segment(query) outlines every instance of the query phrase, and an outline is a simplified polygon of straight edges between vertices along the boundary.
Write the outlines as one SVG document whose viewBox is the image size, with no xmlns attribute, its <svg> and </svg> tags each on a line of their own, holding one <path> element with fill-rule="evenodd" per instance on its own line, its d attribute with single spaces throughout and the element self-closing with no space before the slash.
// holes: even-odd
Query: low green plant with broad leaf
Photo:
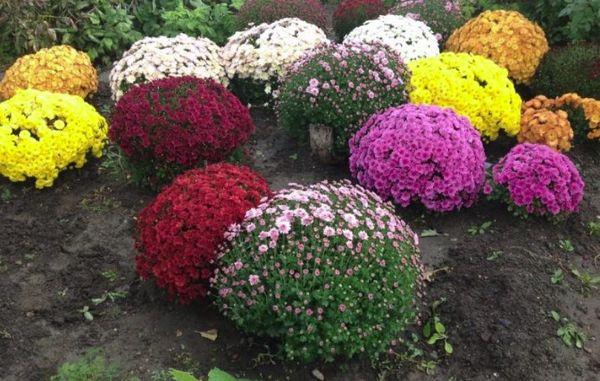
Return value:
<svg viewBox="0 0 600 381">
<path fill-rule="evenodd" d="M 423 336 L 426 340 L 427 344 L 432 345 L 436 345 L 442 342 L 445 353 L 449 355 L 453 353 L 453 347 L 449 341 L 449 337 L 445 325 L 441 321 L 438 310 L 439 306 L 446 300 L 442 299 L 433 303 L 431 309 L 431 314 L 430 318 L 423 327 Z"/>
<path fill-rule="evenodd" d="M 564 279 L 564 271 L 563 273 L 562 269 L 558 269 L 552 274 L 551 279 L 551 283 L 557 285 L 562 283 Z"/>
<path fill-rule="evenodd" d="M 559 313 L 555 311 L 550 311 L 550 315 L 553 320 L 560 324 L 557 330 L 557 336 L 561 338 L 562 342 L 568 347 L 572 347 L 574 346 L 579 349 L 583 348 L 586 338 L 585 334 L 573 323 L 568 320 L 567 318 L 561 317 Z"/>
<path fill-rule="evenodd" d="M 598 289 L 598 285 L 600 285 L 600 276 L 590 274 L 590 273 L 573 268 L 571 271 L 572 275 L 580 282 L 581 291 L 585 296 L 589 296 L 590 293 Z"/>
<path fill-rule="evenodd" d="M 468 233 L 473 236 L 486 234 L 487 233 L 491 232 L 491 228 L 493 223 L 492 221 L 486 221 L 479 225 L 475 225 L 471 226 L 468 230 Z"/>
<path fill-rule="evenodd" d="M 572 253 L 576 250 L 575 249 L 571 241 L 567 239 L 563 240 L 560 240 L 558 245 L 561 250 L 568 253 Z"/>
</svg>

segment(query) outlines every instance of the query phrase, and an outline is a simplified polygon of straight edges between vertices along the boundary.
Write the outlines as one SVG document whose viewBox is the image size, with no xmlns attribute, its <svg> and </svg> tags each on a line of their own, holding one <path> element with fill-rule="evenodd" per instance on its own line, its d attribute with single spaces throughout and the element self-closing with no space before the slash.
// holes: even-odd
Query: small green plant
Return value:
<svg viewBox="0 0 600 381">
<path fill-rule="evenodd" d="M 83 316 L 86 321 L 93 321 L 94 317 L 90 310 L 89 306 L 85 305 L 79 312 L 82 313 Z"/>
<path fill-rule="evenodd" d="M 105 358 L 103 351 L 99 349 L 91 349 L 84 354 L 81 358 L 72 362 L 68 362 L 60 366 L 56 375 L 50 378 L 51 381 L 119 381 L 123 379 L 119 377 L 119 370 L 117 366 L 108 364 Z"/>
<path fill-rule="evenodd" d="M 94 305 L 98 305 L 103 303 L 108 300 L 112 302 L 116 302 L 117 300 L 124 299 L 128 295 L 127 291 L 106 291 L 102 296 L 98 298 L 94 298 L 91 300 Z"/>
<path fill-rule="evenodd" d="M 578 269 L 572 269 L 571 272 L 579 281 L 581 284 L 581 292 L 587 296 L 591 292 L 598 289 L 598 285 L 600 284 L 600 276 L 595 276 L 587 272 L 576 270 Z"/>
<path fill-rule="evenodd" d="M 499 250 L 495 250 L 490 253 L 490 254 L 487 258 L 487 260 L 492 261 L 494 261 L 500 257 L 503 253 L 503 251 Z"/>
<path fill-rule="evenodd" d="M 561 269 L 557 269 L 552 275 L 551 278 L 551 283 L 557 285 L 555 284 L 560 284 L 563 282 L 564 278 L 564 274 L 562 270 Z"/>
<path fill-rule="evenodd" d="M 118 273 L 116 271 L 112 270 L 109 270 L 102 272 L 101 275 L 110 282 L 112 283 L 116 281 L 119 277 Z"/>
<path fill-rule="evenodd" d="M 568 240 L 560 240 L 559 243 L 559 248 L 563 251 L 569 253 L 571 253 L 575 251 L 575 249 L 571 241 L 567 239 Z"/>
<path fill-rule="evenodd" d="M 491 227 L 493 223 L 492 221 L 485 221 L 480 226 L 476 225 L 472 226 L 468 229 L 468 233 L 473 236 L 478 235 L 482 235 L 491 231 Z"/>
<path fill-rule="evenodd" d="M 593 237 L 600 237 L 600 219 L 597 221 L 591 221 L 588 223 L 588 227 L 589 235 Z"/>
<path fill-rule="evenodd" d="M 427 344 L 431 345 L 435 345 L 438 343 L 443 343 L 444 350 L 446 354 L 453 354 L 453 347 L 448 340 L 449 338 L 447 334 L 446 328 L 439 317 L 438 308 L 445 300 L 441 299 L 433 303 L 431 309 L 431 315 L 430 319 L 426 322 L 423 328 L 423 335 L 426 340 Z"/>
<path fill-rule="evenodd" d="M 6 203 L 10 202 L 13 198 L 14 196 L 9 188 L 4 188 L 0 194 L 0 200 Z"/>
<path fill-rule="evenodd" d="M 561 317 L 559 313 L 555 311 L 551 311 L 550 314 L 553 320 L 560 324 L 559 328 L 557 330 L 557 336 L 560 337 L 565 345 L 570 348 L 574 346 L 579 349 L 582 349 L 586 338 L 585 334 L 579 330 L 577 326 L 568 320 L 567 318 Z"/>
</svg>

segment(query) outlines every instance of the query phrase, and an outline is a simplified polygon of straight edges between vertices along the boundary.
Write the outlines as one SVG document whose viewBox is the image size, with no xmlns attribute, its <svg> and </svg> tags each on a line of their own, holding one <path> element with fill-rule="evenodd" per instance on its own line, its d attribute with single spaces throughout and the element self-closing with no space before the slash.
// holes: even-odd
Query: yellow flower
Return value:
<svg viewBox="0 0 600 381">
<path fill-rule="evenodd" d="M 36 178 L 36 188 L 50 187 L 60 172 L 72 165 L 79 168 L 85 164 L 87 152 L 100 158 L 106 141 L 108 126 L 105 119 L 89 104 L 80 97 L 66 94 L 53 93 L 30 89 L 28 90 L 18 90 L 16 95 L 10 99 L 0 103 L 0 174 L 7 177 L 12 181 L 24 181 L 28 178 Z"/>
<path fill-rule="evenodd" d="M 18 59 L 6 72 L 0 84 L 0 99 L 7 99 L 13 96 L 17 90 L 30 88 L 58 93 L 65 93 L 84 97 L 97 91 L 98 84 L 97 73 L 86 53 L 78 51 L 68 45 L 61 45 L 47 49 L 43 49 L 34 54 L 26 55 Z"/>
<path fill-rule="evenodd" d="M 519 133 L 521 100 L 508 76 L 507 70 L 498 66 L 493 62 L 483 57 L 464 53 L 443 53 L 439 56 L 424 58 L 409 62 L 408 66 L 412 73 L 409 95 L 411 103 L 424 104 L 433 104 L 454 109 L 458 114 L 468 117 L 473 125 L 477 128 L 485 140 L 495 140 L 498 136 L 501 129 L 511 137 Z"/>
<path fill-rule="evenodd" d="M 484 12 L 475 18 L 470 20 L 463 26 L 452 33 L 445 46 L 448 50 L 454 52 L 464 52 L 482 55 L 492 60 L 509 71 L 509 75 L 518 83 L 528 84 L 534 75 L 540 62 L 549 49 L 544 31 L 536 24 L 530 21 L 517 11 L 510 11 L 498 10 Z"/>
</svg>

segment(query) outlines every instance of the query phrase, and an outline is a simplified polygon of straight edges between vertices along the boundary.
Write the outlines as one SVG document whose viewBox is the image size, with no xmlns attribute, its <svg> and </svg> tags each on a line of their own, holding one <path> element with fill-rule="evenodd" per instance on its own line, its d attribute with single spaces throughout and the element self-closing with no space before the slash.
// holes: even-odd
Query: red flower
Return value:
<svg viewBox="0 0 600 381">
<path fill-rule="evenodd" d="M 263 23 L 271 23 L 284 18 L 295 17 L 324 29 L 327 27 L 327 14 L 325 9 L 319 0 L 246 0 L 240 9 L 237 15 L 237 21 L 241 28 L 245 29 L 250 22 L 256 25 Z"/>
<path fill-rule="evenodd" d="M 343 0 L 336 8 L 333 15 L 333 26 L 337 36 L 340 40 L 353 29 L 359 26 L 368 20 L 373 19 L 387 12 L 387 8 L 381 0 Z"/>
<path fill-rule="evenodd" d="M 241 222 L 247 210 L 258 205 L 262 197 L 272 195 L 265 180 L 248 168 L 223 163 L 210 165 L 203 169 L 191 170 L 179 176 L 158 195 L 156 199 L 141 212 L 138 219 L 138 233 L 136 248 L 139 253 L 136 259 L 136 269 L 143 279 L 154 279 L 158 286 L 167 290 L 171 298 L 178 298 L 180 303 L 185 304 L 206 295 L 209 278 L 212 276 L 217 247 L 223 243 L 225 230 L 232 224 Z"/>
</svg>

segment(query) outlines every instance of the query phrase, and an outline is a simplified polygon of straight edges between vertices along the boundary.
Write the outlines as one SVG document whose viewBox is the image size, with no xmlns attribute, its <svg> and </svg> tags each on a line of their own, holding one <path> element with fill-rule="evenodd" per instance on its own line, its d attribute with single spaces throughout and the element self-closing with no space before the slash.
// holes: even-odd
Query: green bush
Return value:
<svg viewBox="0 0 600 381">
<path fill-rule="evenodd" d="M 103 351 L 99 349 L 91 349 L 85 353 L 82 357 L 75 361 L 65 363 L 58 368 L 58 373 L 50 378 L 50 381 L 121 381 L 120 372 L 117 366 L 108 364 L 105 358 Z"/>
</svg>

